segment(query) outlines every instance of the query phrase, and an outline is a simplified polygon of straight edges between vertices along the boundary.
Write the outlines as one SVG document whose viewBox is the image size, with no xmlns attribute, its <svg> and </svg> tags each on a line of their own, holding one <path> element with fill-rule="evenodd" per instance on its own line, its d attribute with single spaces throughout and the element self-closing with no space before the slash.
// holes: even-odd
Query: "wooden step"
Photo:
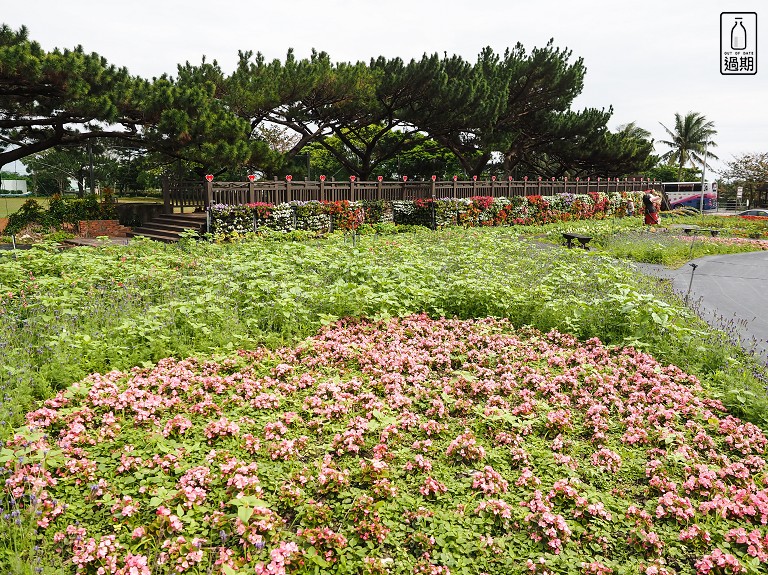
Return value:
<svg viewBox="0 0 768 575">
<path fill-rule="evenodd" d="M 170 222 L 154 220 L 150 222 L 145 223 L 142 227 L 146 229 L 153 229 L 176 232 L 180 233 L 189 230 L 201 231 L 201 226 L 199 223 L 191 225 L 180 222 Z"/>
<path fill-rule="evenodd" d="M 206 213 L 195 213 L 193 214 L 168 214 L 159 216 L 155 218 L 139 227 L 133 229 L 127 236 L 130 237 L 143 236 L 158 241 L 169 243 L 173 243 L 178 242 L 182 233 L 191 230 L 200 233 L 205 232 L 206 217 Z"/>
</svg>

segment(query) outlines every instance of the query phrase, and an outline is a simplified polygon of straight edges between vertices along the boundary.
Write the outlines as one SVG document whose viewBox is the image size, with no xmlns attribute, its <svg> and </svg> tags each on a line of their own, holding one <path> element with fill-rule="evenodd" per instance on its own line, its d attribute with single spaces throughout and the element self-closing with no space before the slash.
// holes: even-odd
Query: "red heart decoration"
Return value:
<svg viewBox="0 0 768 575">
<path fill-rule="evenodd" d="M 473 175 L 472 177 L 473 181 L 476 181 L 477 179 L 477 175 Z"/>
<path fill-rule="evenodd" d="M 251 182 L 254 182 L 256 178 L 257 177 L 253 174 L 249 174 L 248 176 L 248 180 Z"/>
<path fill-rule="evenodd" d="M 324 182 L 326 180 L 326 176 L 324 175 L 320 175 L 319 177 L 320 181 Z"/>
<path fill-rule="evenodd" d="M 356 176 L 352 175 L 350 177 L 350 181 L 353 182 L 356 180 Z"/>
<path fill-rule="evenodd" d="M 290 182 L 291 180 L 292 182 L 292 174 L 291 176 L 290 174 L 285 176 L 286 181 Z"/>
<path fill-rule="evenodd" d="M 205 179 L 209 182 L 213 181 L 214 177 L 213 175 L 209 174 L 205 176 Z"/>
<path fill-rule="evenodd" d="M 457 181 L 458 178 L 455 174 L 453 177 L 453 181 Z"/>
<path fill-rule="evenodd" d="M 436 175 L 432 175 L 431 178 L 431 179 L 433 182 L 436 181 Z"/>
<path fill-rule="evenodd" d="M 378 177 L 377 175 L 377 179 L 380 183 L 383 179 L 383 176 L 379 175 Z"/>
<path fill-rule="evenodd" d="M 403 176 L 403 181 L 405 182 L 406 180 L 407 182 L 408 176 Z"/>
<path fill-rule="evenodd" d="M 496 181 L 496 176 L 494 176 L 496 175 L 492 176 L 491 180 L 494 181 Z"/>
</svg>

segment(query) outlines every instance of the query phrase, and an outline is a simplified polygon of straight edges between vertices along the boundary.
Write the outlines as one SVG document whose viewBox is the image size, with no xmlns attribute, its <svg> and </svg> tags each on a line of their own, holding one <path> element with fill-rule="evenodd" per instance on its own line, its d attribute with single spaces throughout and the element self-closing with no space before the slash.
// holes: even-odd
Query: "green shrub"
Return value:
<svg viewBox="0 0 768 575">
<path fill-rule="evenodd" d="M 56 228 L 65 223 L 76 224 L 82 220 L 115 219 L 117 215 L 116 206 L 111 202 L 101 202 L 94 196 L 88 196 L 84 198 L 66 199 L 57 194 L 51 197 L 47 210 L 32 199 L 26 201 L 18 211 L 10 215 L 6 233 L 14 234 L 30 224 L 38 224 L 46 228 Z"/>
<path fill-rule="evenodd" d="M 45 222 L 46 212 L 35 199 L 29 199 L 14 213 L 9 215 L 7 225 L 5 231 L 6 234 L 15 234 L 31 224 L 38 224 L 42 225 Z"/>
</svg>

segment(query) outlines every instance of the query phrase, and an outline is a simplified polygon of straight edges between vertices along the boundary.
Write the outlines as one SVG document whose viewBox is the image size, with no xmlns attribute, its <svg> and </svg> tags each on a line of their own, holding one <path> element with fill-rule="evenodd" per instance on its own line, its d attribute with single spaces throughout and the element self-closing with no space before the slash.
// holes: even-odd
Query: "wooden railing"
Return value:
<svg viewBox="0 0 768 575">
<path fill-rule="evenodd" d="M 240 205 L 259 202 L 278 204 L 296 201 L 306 202 L 311 201 L 411 200 L 419 198 L 468 198 L 476 196 L 507 197 L 537 195 L 547 196 L 562 193 L 584 194 L 588 192 L 607 192 L 642 191 L 659 183 L 644 179 L 543 180 L 528 180 L 412 181 L 290 181 L 218 182 L 214 181 L 164 182 L 163 187 L 164 206 L 166 214 L 187 209 L 201 211 L 214 204 Z"/>
</svg>

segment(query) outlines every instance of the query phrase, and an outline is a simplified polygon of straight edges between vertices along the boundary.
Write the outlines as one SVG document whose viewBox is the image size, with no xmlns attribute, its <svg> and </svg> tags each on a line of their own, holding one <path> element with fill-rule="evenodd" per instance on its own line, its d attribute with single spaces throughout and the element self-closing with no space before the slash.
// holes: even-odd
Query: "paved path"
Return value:
<svg viewBox="0 0 768 575">
<path fill-rule="evenodd" d="M 697 259 L 675 270 L 660 266 L 645 264 L 636 264 L 640 270 L 650 275 L 671 280 L 675 291 L 685 298 L 690 285 L 689 303 L 694 306 L 698 306 L 702 316 L 710 325 L 739 334 L 742 346 L 747 349 L 754 348 L 754 353 L 768 363 L 768 273 L 768 251 L 711 256 Z M 695 271 L 690 264 L 696 264 Z"/>
</svg>

